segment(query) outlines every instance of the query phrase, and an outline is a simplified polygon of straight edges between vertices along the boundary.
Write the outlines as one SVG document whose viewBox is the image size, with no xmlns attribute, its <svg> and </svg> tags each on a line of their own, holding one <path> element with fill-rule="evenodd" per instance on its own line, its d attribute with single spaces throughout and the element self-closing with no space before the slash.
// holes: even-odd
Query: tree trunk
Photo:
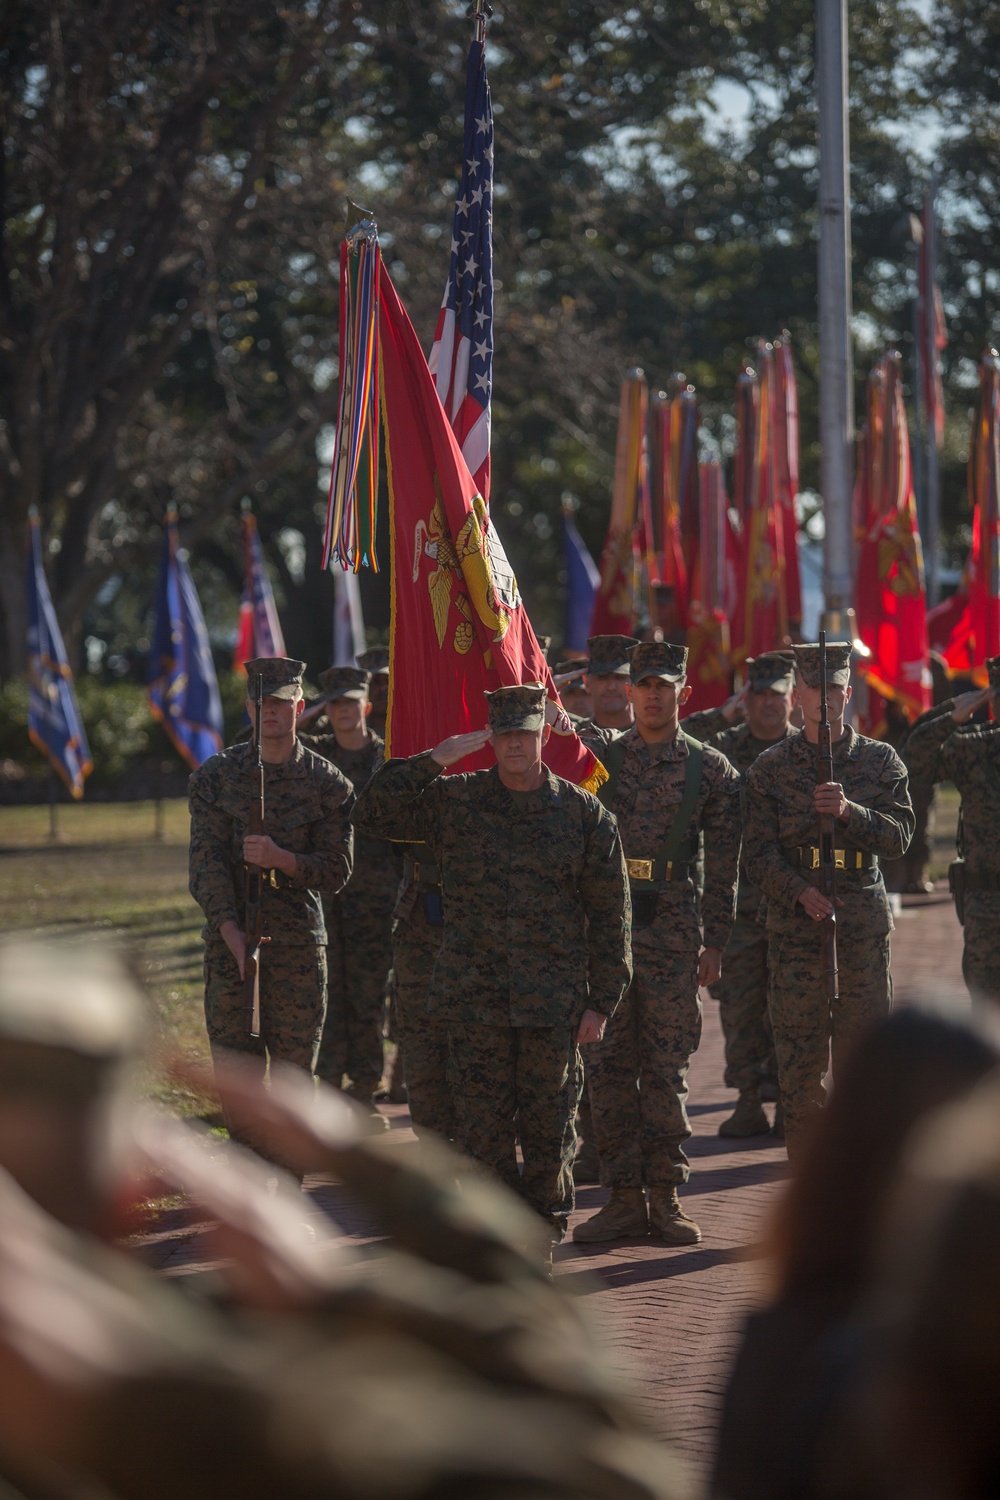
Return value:
<svg viewBox="0 0 1000 1500">
<path fill-rule="evenodd" d="M 27 662 L 27 543 L 26 528 L 18 507 L 11 502 L 0 516 L 0 682 L 25 672 Z"/>
</svg>

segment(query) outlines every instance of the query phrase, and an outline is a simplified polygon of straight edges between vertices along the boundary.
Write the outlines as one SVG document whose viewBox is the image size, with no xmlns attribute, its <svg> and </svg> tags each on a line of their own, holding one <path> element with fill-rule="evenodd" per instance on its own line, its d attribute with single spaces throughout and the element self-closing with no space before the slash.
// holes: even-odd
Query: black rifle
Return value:
<svg viewBox="0 0 1000 1500">
<path fill-rule="evenodd" d="M 244 966 L 243 1013 L 245 1031 L 248 1038 L 255 1039 L 260 1036 L 260 967 L 261 945 L 268 940 L 263 936 L 263 891 L 266 874 L 260 867 L 247 864 L 245 868 L 245 923 L 246 945 Z M 254 680 L 253 698 L 255 710 L 251 744 L 253 756 L 251 774 L 251 792 L 247 835 L 263 835 L 264 813 L 264 774 L 260 733 L 263 695 L 263 677 L 258 671 Z"/>
<path fill-rule="evenodd" d="M 833 782 L 832 734 L 828 709 L 826 638 L 825 630 L 819 633 L 820 704 L 821 712 L 818 738 L 817 785 Z M 835 818 L 830 814 L 820 814 L 819 819 L 819 854 L 820 888 L 832 906 L 836 901 L 836 871 L 834 833 Z M 823 920 L 823 964 L 827 999 L 833 1000 L 839 997 L 839 986 L 835 911 Z"/>
</svg>

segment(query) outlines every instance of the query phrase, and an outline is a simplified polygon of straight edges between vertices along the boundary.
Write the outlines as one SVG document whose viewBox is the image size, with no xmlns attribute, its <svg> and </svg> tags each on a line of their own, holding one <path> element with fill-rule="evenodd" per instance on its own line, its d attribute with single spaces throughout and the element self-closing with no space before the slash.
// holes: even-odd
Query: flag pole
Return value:
<svg viewBox="0 0 1000 1500">
<path fill-rule="evenodd" d="M 940 494 L 940 479 L 936 411 L 927 413 L 926 516 L 926 533 L 925 540 L 927 561 L 926 586 L 928 607 L 933 608 L 939 601 L 939 572 L 938 549 Z M 926 261 L 927 265 L 924 328 L 926 367 L 929 387 L 936 391 L 937 350 L 937 310 L 935 293 L 937 274 L 937 234 L 935 204 L 938 176 L 936 169 L 931 175 L 927 190 L 927 211 L 925 215 Z"/>
<path fill-rule="evenodd" d="M 819 255 L 820 395 L 821 486 L 825 521 L 824 560 L 825 625 L 829 635 L 853 641 L 857 635 L 852 604 L 853 574 L 852 480 L 854 431 L 854 384 L 851 330 L 852 292 L 850 266 L 851 231 L 849 185 L 848 54 L 846 0 L 817 0 L 817 78 L 820 173 L 819 188 Z"/>
<path fill-rule="evenodd" d="M 481 44 L 485 42 L 486 27 L 488 20 L 492 18 L 493 12 L 493 6 L 486 0 L 473 0 L 466 13 L 467 19 L 474 20 L 474 40 Z"/>
</svg>

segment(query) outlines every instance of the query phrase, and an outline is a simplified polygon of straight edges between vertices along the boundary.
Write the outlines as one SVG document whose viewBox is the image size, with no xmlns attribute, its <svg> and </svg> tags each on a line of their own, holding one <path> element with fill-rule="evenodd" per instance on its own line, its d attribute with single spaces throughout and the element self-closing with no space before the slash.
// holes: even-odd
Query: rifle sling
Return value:
<svg viewBox="0 0 1000 1500">
<path fill-rule="evenodd" d="M 704 768 L 703 746 L 679 727 L 677 733 L 686 742 L 688 750 L 682 799 L 662 846 L 652 860 L 652 878 L 648 880 L 630 879 L 632 890 L 651 890 L 665 885 L 667 867 L 681 861 L 691 861 L 697 856 L 697 844 L 684 838 L 696 809 Z M 598 792 L 599 800 L 611 812 L 619 777 L 627 754 L 627 746 L 623 735 L 609 744 L 602 758 L 609 777 Z"/>
</svg>

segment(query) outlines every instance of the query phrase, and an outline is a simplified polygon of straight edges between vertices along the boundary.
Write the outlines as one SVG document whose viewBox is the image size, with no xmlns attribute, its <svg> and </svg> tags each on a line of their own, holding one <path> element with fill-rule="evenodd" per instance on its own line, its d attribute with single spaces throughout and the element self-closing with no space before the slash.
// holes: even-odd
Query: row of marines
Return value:
<svg viewBox="0 0 1000 1500">
<path fill-rule="evenodd" d="M 793 1161 L 822 1103 L 830 1040 L 836 1057 L 871 1019 L 889 1010 L 889 910 L 878 862 L 904 853 L 914 828 L 904 765 L 894 750 L 843 725 L 850 692 L 848 646 L 827 648 L 836 781 L 817 787 L 818 648 L 803 646 L 751 662 L 742 725 L 736 703 L 679 721 L 689 693 L 683 647 L 605 636 L 592 641 L 587 677 L 595 714 L 575 727 L 610 771 L 599 800 L 553 775 L 541 762 L 553 712 L 537 684 L 487 694 L 488 729 L 448 739 L 424 755 L 376 767 L 382 743 L 370 729 L 366 671 L 338 667 L 323 675 L 330 731 L 307 741 L 296 733 L 303 706 L 300 663 L 266 660 L 248 665 L 265 676 L 260 740 L 265 766 L 268 835 L 245 838 L 249 749 L 237 746 L 212 759 L 192 778 L 191 889 L 206 915 L 206 1014 L 212 1050 L 230 1048 L 292 1062 L 351 1089 L 370 1108 L 381 1071 L 381 1029 L 386 970 L 393 961 L 396 1018 L 414 1124 L 460 1141 L 467 1153 L 524 1197 L 560 1238 L 573 1202 L 574 1121 L 582 1087 L 581 1046 L 588 1057 L 589 1124 L 609 1202 L 574 1237 L 594 1241 L 650 1233 L 677 1244 L 701 1237 L 676 1194 L 688 1176 L 686 1074 L 701 1031 L 700 985 L 719 997 L 727 1041 L 727 1080 L 740 1094 L 724 1133 L 745 1134 L 768 1126 L 759 1101 L 779 1077 L 788 1150 Z M 260 1043 L 251 1044 L 240 1028 L 240 878 L 245 861 L 270 871 Z M 840 999 L 826 1001 L 818 925 L 829 912 L 814 866 L 819 812 L 837 818 Z M 444 776 L 442 772 L 490 742 L 498 764 L 490 771 Z M 796 698 L 805 724 L 800 734 L 788 722 Z M 402 882 L 396 879 L 399 848 L 406 849 Z"/>
</svg>

